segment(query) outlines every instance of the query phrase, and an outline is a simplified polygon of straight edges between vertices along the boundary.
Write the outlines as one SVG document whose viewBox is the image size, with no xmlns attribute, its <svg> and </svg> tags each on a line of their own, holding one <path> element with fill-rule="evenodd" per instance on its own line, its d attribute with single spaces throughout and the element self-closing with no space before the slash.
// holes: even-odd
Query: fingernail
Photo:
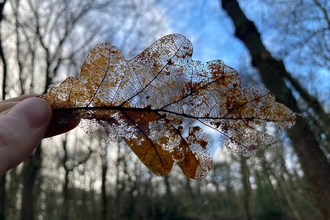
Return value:
<svg viewBox="0 0 330 220">
<path fill-rule="evenodd" d="M 33 128 L 37 128 L 43 126 L 45 123 L 50 121 L 51 115 L 50 111 L 51 112 L 50 108 L 46 102 L 42 99 L 38 98 L 29 98 L 22 101 L 13 108 L 10 110 L 8 114 L 10 114 L 17 118 L 17 119 L 21 121 L 25 121 L 28 124 Z"/>
</svg>

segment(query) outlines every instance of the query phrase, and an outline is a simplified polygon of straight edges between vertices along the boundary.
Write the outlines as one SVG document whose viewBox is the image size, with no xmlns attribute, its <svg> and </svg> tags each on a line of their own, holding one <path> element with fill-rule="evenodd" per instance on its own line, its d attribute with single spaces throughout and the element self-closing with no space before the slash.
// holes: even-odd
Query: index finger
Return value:
<svg viewBox="0 0 330 220">
<path fill-rule="evenodd" d="M 80 122 L 80 118 L 75 116 L 76 115 L 67 115 L 66 117 L 67 119 L 64 123 L 61 119 L 58 114 L 53 114 L 52 120 L 44 138 L 55 136 L 69 131 L 76 127 L 79 123 Z M 41 96 L 38 94 L 26 94 L 28 95 L 24 95 L 13 98 L 7 99 L 0 102 L 0 113 L 5 111 L 11 108 L 17 104 L 21 101 L 28 98 Z"/>
<path fill-rule="evenodd" d="M 8 99 L 2 100 L 1 103 L 7 102 L 11 102 L 16 101 L 18 102 L 23 100 L 27 98 L 36 97 L 40 96 L 38 95 L 40 94 L 27 94 L 23 95 L 16 97 Z"/>
</svg>

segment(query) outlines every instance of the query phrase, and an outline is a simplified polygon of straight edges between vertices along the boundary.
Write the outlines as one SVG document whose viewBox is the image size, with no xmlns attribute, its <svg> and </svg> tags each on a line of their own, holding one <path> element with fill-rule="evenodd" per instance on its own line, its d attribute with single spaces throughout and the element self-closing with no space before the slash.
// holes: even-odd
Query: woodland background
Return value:
<svg viewBox="0 0 330 220">
<path fill-rule="evenodd" d="M 205 61 L 219 58 L 239 71 L 245 85 L 263 84 L 275 95 L 277 100 L 306 117 L 298 117 L 296 125 L 279 138 L 277 145 L 269 147 L 260 146 L 256 157 L 246 158 L 227 152 L 225 147 L 213 149 L 214 162 L 212 171 L 202 180 L 187 179 L 177 167 L 167 176 L 159 177 L 150 172 L 122 142 L 105 144 L 92 139 L 78 128 L 66 134 L 45 140 L 25 162 L 2 177 L 0 184 L 0 219 L 209 219 L 330 219 L 330 120 L 329 116 L 330 44 L 330 2 L 326 0 L 241 0 L 175 1 L 153 0 L 84 0 L 78 1 L 56 0 L 2 0 L 0 4 L 0 77 L 2 99 L 30 93 L 46 93 L 50 87 L 56 85 L 69 76 L 78 76 L 81 65 L 90 49 L 102 42 L 109 42 L 119 47 L 128 59 L 139 53 L 157 39 L 168 33 L 180 33 L 192 40 L 196 52 L 193 58 Z"/>
</svg>

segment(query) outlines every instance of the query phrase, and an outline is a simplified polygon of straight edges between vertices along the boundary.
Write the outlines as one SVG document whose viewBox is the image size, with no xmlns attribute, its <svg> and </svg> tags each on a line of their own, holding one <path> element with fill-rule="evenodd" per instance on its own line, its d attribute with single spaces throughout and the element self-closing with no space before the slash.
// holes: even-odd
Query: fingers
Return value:
<svg viewBox="0 0 330 220">
<path fill-rule="evenodd" d="M 56 135 L 69 131 L 78 125 L 80 121 L 80 118 L 73 114 L 67 114 L 63 116 L 63 114 L 53 113 L 50 105 L 43 99 L 37 97 L 38 95 L 32 94 L 18 97 L 0 102 L 0 176 L 13 167 L 16 166 L 29 156 L 42 139 L 46 137 L 50 137 Z"/>
<path fill-rule="evenodd" d="M 80 122 L 80 118 L 75 117 L 75 115 L 71 114 L 70 113 L 65 116 L 66 120 L 64 122 L 63 120 L 63 114 L 62 116 L 56 113 L 54 113 L 49 128 L 46 133 L 44 138 L 46 138 L 61 134 L 69 131 L 76 127 L 79 123 Z M 9 109 L 13 107 L 22 101 L 22 100 L 33 97 L 37 97 L 40 95 L 36 94 L 27 94 L 29 95 L 24 95 L 17 97 L 5 100 L 1 102 L 0 103 L 0 113 L 6 113 Z"/>
<path fill-rule="evenodd" d="M 1 103 L 8 102 L 17 101 L 21 101 L 28 98 L 34 97 L 38 97 L 40 95 L 36 94 L 25 94 L 27 95 L 23 95 L 16 97 L 12 98 L 1 101 Z"/>
<path fill-rule="evenodd" d="M 51 121 L 52 115 L 52 110 L 49 104 L 41 98 L 28 98 L 18 103 L 10 109 L 0 114 L 0 175 L 2 174 L 12 167 L 16 166 L 28 156 L 40 142 L 45 135 Z M 6 102 L 11 102 L 11 100 Z"/>
<path fill-rule="evenodd" d="M 13 107 L 19 103 L 19 101 L 4 101 L 0 103 L 0 112 L 3 112 Z"/>
<path fill-rule="evenodd" d="M 37 94 L 26 94 L 28 95 L 24 95 L 13 98 L 7 99 L 0 102 L 0 113 L 11 108 L 17 104 L 21 101 L 25 99 L 33 97 L 37 97 L 39 95 Z"/>
</svg>

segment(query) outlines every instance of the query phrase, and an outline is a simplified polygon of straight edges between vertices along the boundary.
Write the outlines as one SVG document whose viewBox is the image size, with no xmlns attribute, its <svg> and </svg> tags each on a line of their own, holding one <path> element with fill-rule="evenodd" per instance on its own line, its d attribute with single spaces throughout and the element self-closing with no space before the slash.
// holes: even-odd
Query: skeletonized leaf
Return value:
<svg viewBox="0 0 330 220">
<path fill-rule="evenodd" d="M 201 126 L 210 128 L 219 132 L 221 141 L 225 141 L 228 148 L 236 153 L 248 156 L 252 155 L 260 143 L 269 145 L 276 142 L 275 138 L 259 130 L 269 122 L 283 130 L 293 125 L 295 120 L 295 114 L 289 109 L 276 101 L 267 89 L 257 86 L 241 88 L 241 79 L 236 71 L 219 60 L 209 62 L 205 65 L 198 61 L 192 60 L 192 46 L 189 40 L 178 34 L 172 34 L 163 37 L 137 56 L 130 60 L 125 60 L 118 48 L 107 43 L 101 44 L 94 48 L 87 57 L 82 67 L 79 79 L 70 77 L 57 87 L 51 88 L 49 93 L 41 96 L 50 103 L 55 113 L 63 117 L 69 113 L 81 118 L 80 127 L 92 136 L 100 140 L 109 141 L 116 141 L 118 137 L 123 139 L 145 165 L 155 173 L 162 176 L 170 172 L 174 162 L 178 164 L 187 177 L 194 178 L 200 178 L 204 176 L 210 171 L 212 162 L 211 157 L 207 151 L 211 144 L 211 139 L 203 130 Z"/>
</svg>

